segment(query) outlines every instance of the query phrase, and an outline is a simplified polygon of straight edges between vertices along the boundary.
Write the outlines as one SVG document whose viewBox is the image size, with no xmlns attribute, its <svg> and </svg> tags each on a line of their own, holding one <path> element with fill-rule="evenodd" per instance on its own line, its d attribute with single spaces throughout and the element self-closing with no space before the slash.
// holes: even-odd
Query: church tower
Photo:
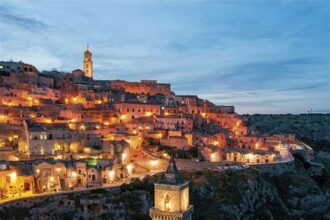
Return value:
<svg viewBox="0 0 330 220">
<path fill-rule="evenodd" d="M 83 69 L 86 77 L 93 78 L 93 65 L 92 54 L 90 50 L 88 44 L 87 47 L 84 53 L 83 65 Z"/>
<path fill-rule="evenodd" d="M 189 204 L 189 182 L 184 180 L 180 178 L 175 162 L 174 158 L 172 157 L 169 162 L 168 167 L 165 173 L 165 177 L 159 182 L 154 184 L 155 197 L 154 202 L 155 206 L 149 210 L 150 217 L 154 220 L 192 220 L 193 206 Z"/>
</svg>

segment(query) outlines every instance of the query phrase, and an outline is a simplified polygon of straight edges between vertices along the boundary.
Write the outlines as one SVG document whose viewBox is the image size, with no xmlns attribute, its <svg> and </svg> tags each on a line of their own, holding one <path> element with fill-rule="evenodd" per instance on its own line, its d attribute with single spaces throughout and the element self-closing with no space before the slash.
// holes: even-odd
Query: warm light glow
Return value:
<svg viewBox="0 0 330 220">
<path fill-rule="evenodd" d="M 5 115 L 0 115 L 0 120 L 7 120 L 8 117 Z"/>
<path fill-rule="evenodd" d="M 126 118 L 126 115 L 120 115 L 120 119 L 123 120 L 127 119 Z"/>
<path fill-rule="evenodd" d="M 218 145 L 220 143 L 217 141 L 213 141 L 213 145 Z"/>
<path fill-rule="evenodd" d="M 150 112 L 145 112 L 146 117 L 147 116 L 151 116 L 153 114 Z"/>
<path fill-rule="evenodd" d="M 40 173 L 40 169 L 36 169 L 36 173 L 39 174 Z"/>
<path fill-rule="evenodd" d="M 124 151 L 122 154 L 122 162 L 124 163 L 127 157 L 127 155 Z"/>
<path fill-rule="evenodd" d="M 206 118 L 204 117 L 206 117 L 206 113 L 201 113 L 202 117 Z"/>
<path fill-rule="evenodd" d="M 253 160 L 254 159 L 254 155 L 251 153 L 247 154 L 246 153 L 246 158 L 250 160 Z"/>
<path fill-rule="evenodd" d="M 189 205 L 188 196 L 188 192 L 186 191 L 184 191 L 183 196 L 183 207 L 185 211 L 187 209 Z"/>
<path fill-rule="evenodd" d="M 91 148 L 87 147 L 85 147 L 84 150 L 85 153 L 91 153 Z"/>
<path fill-rule="evenodd" d="M 71 171 L 71 177 L 75 177 L 73 178 L 77 177 L 77 173 L 73 171 L 72 173 Z"/>
<path fill-rule="evenodd" d="M 61 168 L 56 168 L 56 172 L 58 173 L 61 172 Z"/>
<path fill-rule="evenodd" d="M 54 177 L 52 176 L 50 176 L 49 179 L 50 182 L 54 182 Z"/>
<path fill-rule="evenodd" d="M 152 165 L 153 167 L 158 165 L 159 163 L 159 161 L 157 160 L 151 160 L 150 163 L 151 167 Z"/>
<path fill-rule="evenodd" d="M 17 173 L 15 172 L 13 172 L 9 174 L 10 178 L 10 181 L 14 183 L 15 182 L 16 182 L 17 177 Z"/>
<path fill-rule="evenodd" d="M 164 210 L 168 212 L 170 212 L 172 207 L 170 206 L 172 206 L 171 203 L 169 195 L 166 195 L 164 199 Z"/>
<path fill-rule="evenodd" d="M 82 130 L 86 130 L 86 126 L 82 124 L 83 125 L 80 125 L 79 129 Z"/>
<path fill-rule="evenodd" d="M 128 175 L 131 175 L 133 173 L 134 165 L 133 164 L 129 164 L 125 167 L 127 168 Z"/>
<path fill-rule="evenodd" d="M 45 122 L 48 123 L 52 123 L 52 119 L 45 119 Z"/>
<path fill-rule="evenodd" d="M 217 160 L 218 155 L 215 151 L 214 153 L 211 153 L 210 156 L 211 162 L 216 162 Z"/>
<path fill-rule="evenodd" d="M 75 128 L 75 124 L 74 123 L 70 123 L 68 124 L 70 129 L 73 130 Z"/>
<path fill-rule="evenodd" d="M 110 181 L 114 181 L 115 177 L 115 172 L 116 171 L 113 170 L 109 171 L 108 175 L 110 180 Z"/>
<path fill-rule="evenodd" d="M 259 143 L 256 143 L 255 146 L 256 149 L 260 148 L 259 147 Z"/>
</svg>

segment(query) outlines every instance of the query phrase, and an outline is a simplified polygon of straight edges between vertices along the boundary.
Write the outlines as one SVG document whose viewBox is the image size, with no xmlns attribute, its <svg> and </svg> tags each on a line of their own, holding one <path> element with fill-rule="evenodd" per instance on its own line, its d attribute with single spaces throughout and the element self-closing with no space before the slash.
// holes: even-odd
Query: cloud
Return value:
<svg viewBox="0 0 330 220">
<path fill-rule="evenodd" d="M 51 27 L 51 26 L 39 20 L 29 17 L 24 16 L 13 12 L 9 7 L 0 7 L 0 18 L 1 22 L 4 22 L 10 25 L 14 25 L 18 27 L 33 31 L 34 30 L 43 30 Z"/>
<path fill-rule="evenodd" d="M 238 0 L 148 1 L 100 1 L 96 4 L 93 0 L 80 2 L 74 1 L 15 1 L 3 4 L 0 14 L 1 34 L 1 59 L 14 59 L 32 63 L 40 69 L 49 69 L 56 68 L 68 71 L 81 67 L 83 51 L 86 43 L 90 43 L 94 59 L 94 71 L 96 79 L 121 79 L 138 81 L 142 79 L 157 79 L 158 81 L 171 83 L 176 94 L 196 94 L 203 98 L 207 98 L 219 104 L 234 104 L 240 113 L 249 112 L 304 112 L 312 106 L 316 109 L 330 109 L 330 104 L 326 98 L 330 96 L 330 80 L 329 69 L 330 27 L 328 21 L 330 17 L 328 10 L 330 4 L 325 1 L 313 0 L 302 1 L 298 0 Z"/>
</svg>

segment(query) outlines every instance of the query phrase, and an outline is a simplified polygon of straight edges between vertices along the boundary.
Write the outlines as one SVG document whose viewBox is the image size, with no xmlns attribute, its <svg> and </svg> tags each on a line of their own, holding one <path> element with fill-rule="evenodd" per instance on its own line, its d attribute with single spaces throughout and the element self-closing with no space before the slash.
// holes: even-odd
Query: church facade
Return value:
<svg viewBox="0 0 330 220">
<path fill-rule="evenodd" d="M 155 206 L 149 210 L 150 216 L 153 220 L 192 220 L 193 206 L 189 204 L 189 182 L 180 178 L 179 174 L 177 170 L 174 158 L 172 157 L 170 161 L 163 180 L 155 184 L 154 188 L 155 192 L 155 197 L 154 202 Z"/>
</svg>

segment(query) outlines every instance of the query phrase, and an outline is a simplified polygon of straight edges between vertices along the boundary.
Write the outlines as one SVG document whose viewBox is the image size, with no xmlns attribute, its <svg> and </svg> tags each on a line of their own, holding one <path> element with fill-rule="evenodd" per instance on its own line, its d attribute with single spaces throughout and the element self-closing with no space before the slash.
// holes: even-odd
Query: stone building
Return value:
<svg viewBox="0 0 330 220">
<path fill-rule="evenodd" d="M 93 78 L 93 65 L 92 54 L 89 48 L 89 46 L 87 46 L 85 53 L 84 51 L 83 67 L 84 72 L 86 77 Z"/>
<path fill-rule="evenodd" d="M 120 90 L 131 93 L 136 94 L 145 94 L 149 96 L 152 95 L 162 94 L 168 97 L 169 96 L 171 95 L 171 89 L 170 84 L 161 83 L 157 83 L 157 81 L 153 80 L 143 80 L 140 82 L 129 82 L 121 80 L 112 80 L 111 82 L 110 80 L 110 85 L 111 89 L 116 90 Z"/>
<path fill-rule="evenodd" d="M 193 120 L 192 118 L 176 116 L 160 116 L 155 118 L 155 128 L 173 130 L 181 130 L 185 132 L 191 132 L 193 128 Z"/>
<path fill-rule="evenodd" d="M 149 210 L 150 216 L 153 220 L 192 220 L 193 206 L 189 204 L 189 182 L 184 180 L 180 178 L 173 156 L 170 161 L 164 177 L 163 180 L 155 184 L 154 188 L 155 192 L 155 197 L 154 202 L 155 206 Z"/>
</svg>

